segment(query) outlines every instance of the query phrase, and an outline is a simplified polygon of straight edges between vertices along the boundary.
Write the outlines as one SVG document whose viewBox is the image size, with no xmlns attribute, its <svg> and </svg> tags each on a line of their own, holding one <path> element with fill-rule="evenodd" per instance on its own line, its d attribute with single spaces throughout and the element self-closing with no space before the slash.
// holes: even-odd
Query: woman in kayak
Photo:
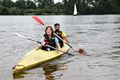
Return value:
<svg viewBox="0 0 120 80">
<path fill-rule="evenodd" d="M 56 50 L 50 47 L 44 45 L 48 45 L 58 49 L 60 49 L 60 47 L 58 39 L 55 37 L 53 29 L 51 26 L 47 26 L 45 30 L 45 33 L 43 38 L 41 38 L 40 42 L 42 42 L 42 44 L 38 47 L 44 50 L 50 51 L 51 50 Z"/>
</svg>

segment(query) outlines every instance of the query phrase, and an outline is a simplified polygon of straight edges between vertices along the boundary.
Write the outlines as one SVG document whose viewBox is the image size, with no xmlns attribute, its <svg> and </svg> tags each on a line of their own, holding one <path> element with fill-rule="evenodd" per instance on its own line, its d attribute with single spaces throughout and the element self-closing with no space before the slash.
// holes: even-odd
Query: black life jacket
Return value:
<svg viewBox="0 0 120 80">
<path fill-rule="evenodd" d="M 44 35 L 44 39 L 45 45 L 49 45 L 56 48 L 55 36 L 52 36 L 49 40 L 49 38 L 45 33 Z M 53 50 L 55 49 L 45 46 L 43 46 L 42 49 L 45 50 L 49 50 L 47 49 Z"/>
<path fill-rule="evenodd" d="M 60 40 L 64 38 L 62 36 L 62 31 L 54 31 L 55 34 L 57 34 L 61 39 L 58 38 L 60 46 L 62 49 L 63 45 L 63 41 L 62 40 Z"/>
</svg>

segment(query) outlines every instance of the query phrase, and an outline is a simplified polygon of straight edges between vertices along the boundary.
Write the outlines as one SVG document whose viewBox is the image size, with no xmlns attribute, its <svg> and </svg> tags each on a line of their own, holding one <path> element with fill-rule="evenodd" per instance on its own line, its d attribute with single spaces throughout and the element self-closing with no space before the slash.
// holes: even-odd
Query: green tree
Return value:
<svg viewBox="0 0 120 80">
<path fill-rule="evenodd" d="M 23 15 L 23 13 L 21 9 L 14 7 L 10 8 L 9 11 L 10 15 Z"/>
<path fill-rule="evenodd" d="M 58 14 L 64 14 L 64 6 L 61 2 L 57 2 L 59 3 L 54 4 L 51 9 L 52 9 L 52 12 L 57 15 Z"/>
<path fill-rule="evenodd" d="M 15 6 L 20 9 L 26 9 L 26 4 L 25 0 L 18 0 L 15 2 Z"/>
<path fill-rule="evenodd" d="M 111 0 L 111 13 L 116 14 L 120 14 L 120 0 Z"/>
<path fill-rule="evenodd" d="M 112 12 L 110 11 L 111 9 L 111 5 L 109 0 L 96 0 L 94 4 L 92 5 L 94 6 L 93 9 L 94 13 L 97 14 L 104 14 Z"/>
<path fill-rule="evenodd" d="M 3 0 L 2 2 L 1 0 L 1 5 L 3 5 L 5 7 L 9 8 L 14 6 L 14 2 L 10 0 Z"/>
<path fill-rule="evenodd" d="M 3 15 L 9 15 L 10 13 L 8 9 L 4 7 L 2 7 L 1 11 L 0 9 L 0 14 Z"/>
<path fill-rule="evenodd" d="M 74 14 L 73 13 L 74 7 L 74 0 L 63 0 L 64 6 L 64 10 L 65 14 L 70 15 Z"/>
<path fill-rule="evenodd" d="M 38 8 L 42 8 L 42 9 L 46 7 L 47 6 L 52 7 L 53 3 L 54 5 L 54 0 L 33 0 L 38 3 Z"/>
<path fill-rule="evenodd" d="M 35 9 L 36 8 L 36 4 L 32 1 L 31 0 L 27 0 L 26 3 L 26 8 L 29 9 Z"/>
</svg>

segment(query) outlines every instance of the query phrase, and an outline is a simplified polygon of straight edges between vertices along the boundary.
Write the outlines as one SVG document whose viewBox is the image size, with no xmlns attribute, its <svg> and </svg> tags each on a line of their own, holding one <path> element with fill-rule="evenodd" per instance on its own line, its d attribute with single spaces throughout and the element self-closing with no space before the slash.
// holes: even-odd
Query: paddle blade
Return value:
<svg viewBox="0 0 120 80">
<path fill-rule="evenodd" d="M 44 25 L 43 21 L 37 16 L 33 16 L 32 18 L 34 19 L 39 23 L 43 25 Z"/>
<path fill-rule="evenodd" d="M 88 53 L 83 49 L 79 49 L 78 52 L 83 55 L 86 55 Z"/>
</svg>

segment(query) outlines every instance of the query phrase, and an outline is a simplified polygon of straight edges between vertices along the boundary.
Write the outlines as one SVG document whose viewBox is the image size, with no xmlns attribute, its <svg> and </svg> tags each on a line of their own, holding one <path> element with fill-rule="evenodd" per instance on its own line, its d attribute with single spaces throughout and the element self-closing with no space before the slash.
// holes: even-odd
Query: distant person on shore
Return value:
<svg viewBox="0 0 120 80">
<path fill-rule="evenodd" d="M 56 36 L 58 38 L 60 46 L 62 48 L 64 43 L 69 43 L 66 33 L 60 30 L 60 24 L 59 23 L 54 24 L 55 31 L 54 32 L 56 35 L 58 35 L 58 37 Z M 58 37 L 60 37 L 59 39 Z M 63 39 L 63 41 L 61 39 Z M 60 39 L 60 38 L 62 38 Z M 63 42 L 64 41 L 64 42 Z"/>
</svg>

